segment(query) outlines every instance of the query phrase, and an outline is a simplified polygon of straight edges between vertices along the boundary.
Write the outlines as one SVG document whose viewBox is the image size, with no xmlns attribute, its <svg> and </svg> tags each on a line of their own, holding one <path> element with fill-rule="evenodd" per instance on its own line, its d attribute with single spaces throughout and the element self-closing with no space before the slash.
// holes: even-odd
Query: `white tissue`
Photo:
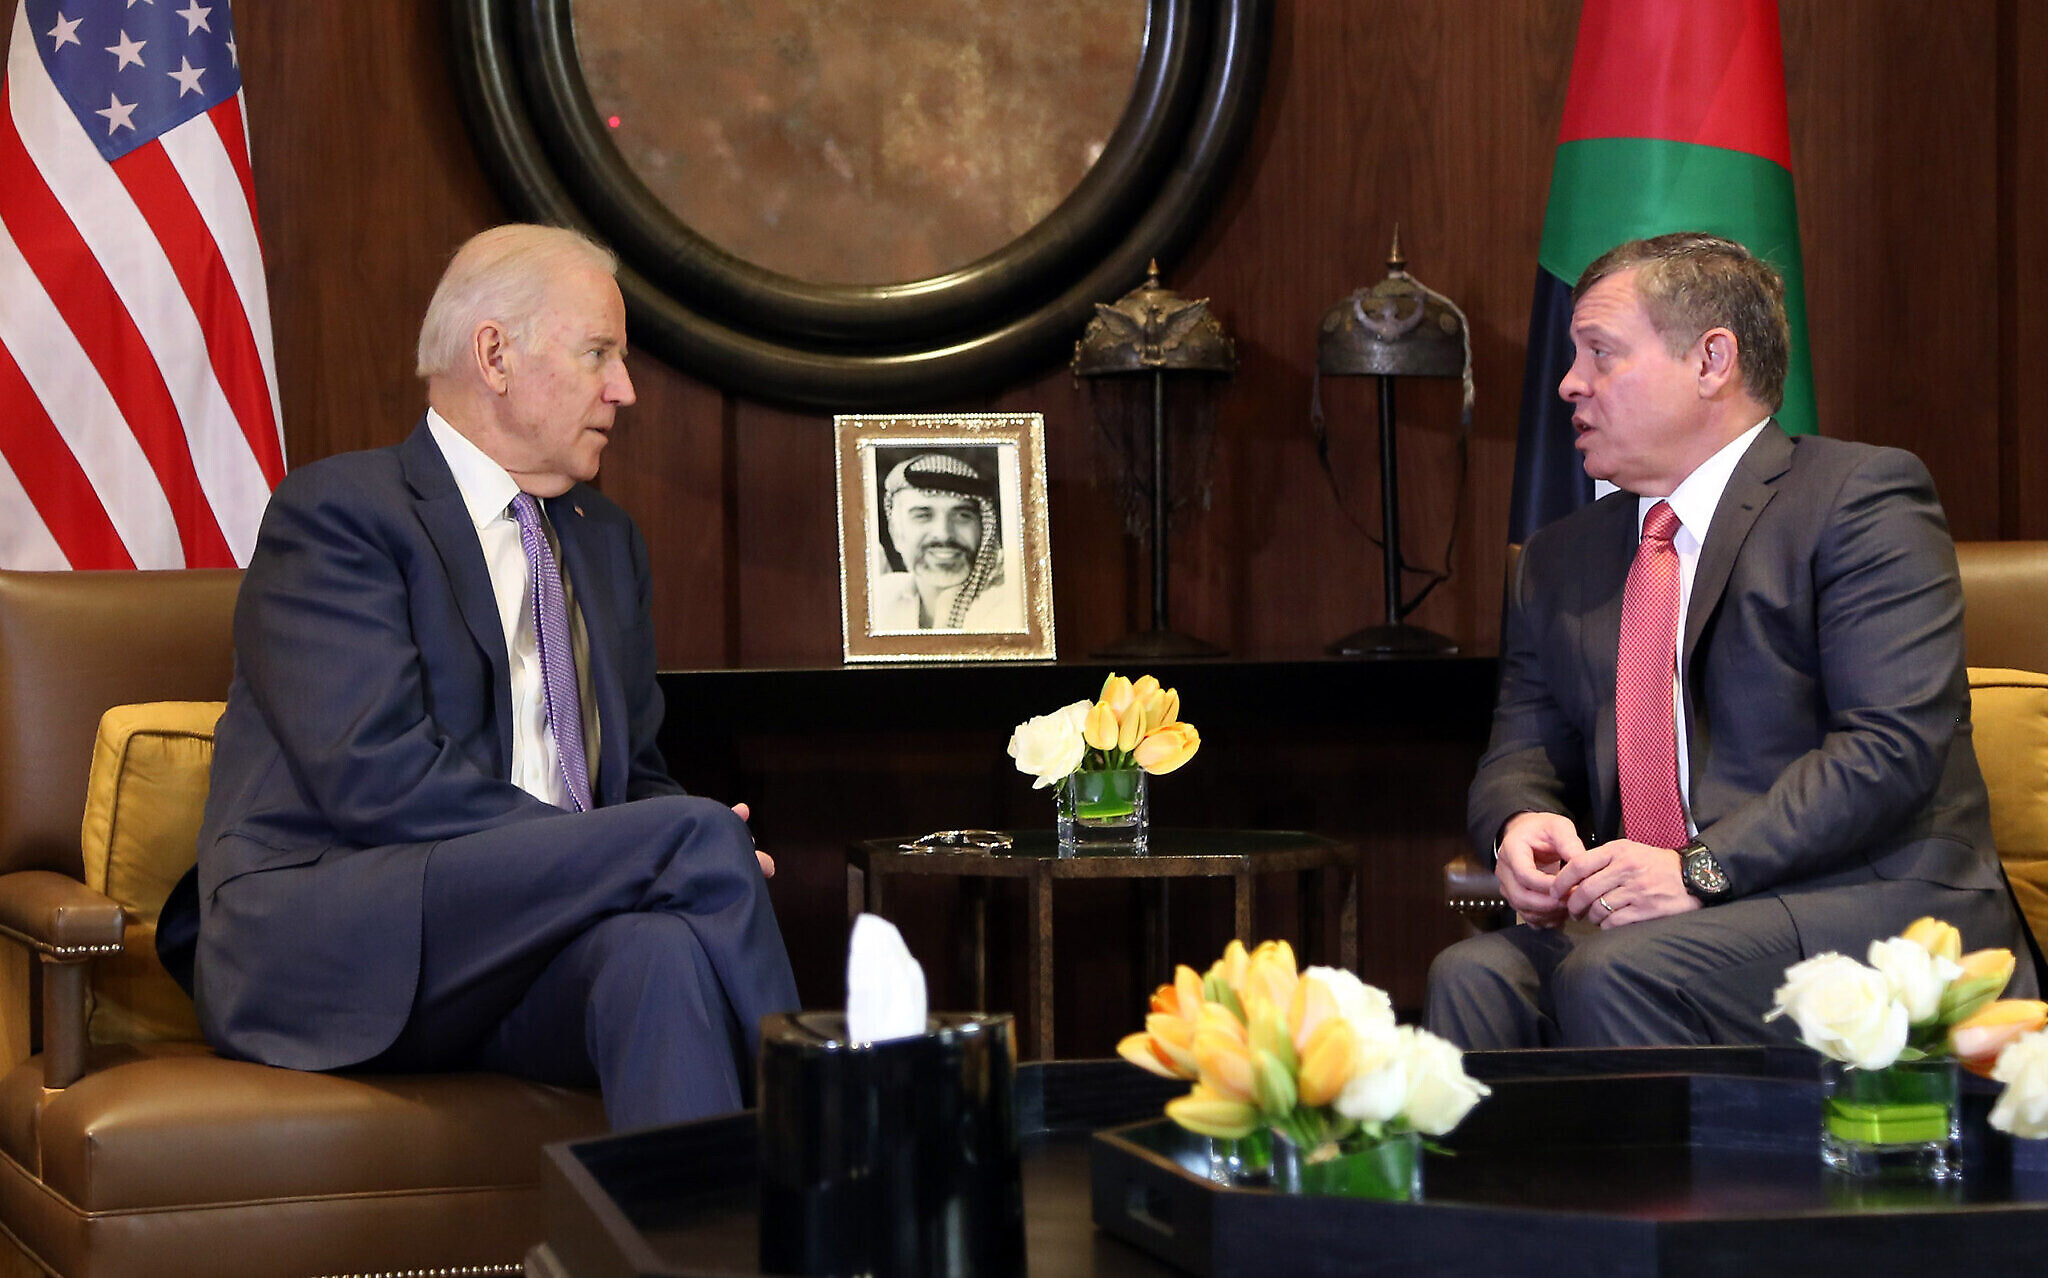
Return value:
<svg viewBox="0 0 2048 1278">
<path fill-rule="evenodd" d="M 846 1025 L 849 1038 L 855 1042 L 879 1042 L 923 1034 L 927 1015 L 927 994 L 922 968 L 910 954 L 896 926 L 877 916 L 862 912 L 853 926 L 847 969 Z"/>
</svg>

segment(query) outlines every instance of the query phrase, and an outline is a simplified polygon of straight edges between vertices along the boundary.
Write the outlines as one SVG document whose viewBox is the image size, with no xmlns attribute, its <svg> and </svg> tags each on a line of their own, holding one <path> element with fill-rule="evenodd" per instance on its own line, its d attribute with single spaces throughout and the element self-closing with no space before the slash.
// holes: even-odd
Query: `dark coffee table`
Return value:
<svg viewBox="0 0 2048 1278">
<path fill-rule="evenodd" d="M 2040 1241 L 2048 1227 L 2048 1142 L 2011 1142 L 1983 1125 L 1989 1090 L 1972 1085 L 1964 1097 L 1964 1180 L 1951 1186 L 1856 1184 L 1821 1169 L 1815 1147 L 1819 1108 L 1815 1058 L 1801 1049 L 1764 1047 L 1468 1053 L 1467 1067 L 1497 1090 L 1429 1159 L 1421 1203 L 1306 1198 L 1204 1184 L 1179 1171 L 1155 1133 L 1161 1104 L 1187 1087 L 1114 1060 L 1024 1065 L 1016 1078 L 1031 1275 L 1297 1274 L 1500 1275 L 1541 1278 L 1568 1273 L 1714 1278 L 1733 1273 L 2040 1273 Z M 528 1278 L 711 1278 L 758 1274 L 754 1114 L 549 1145 L 543 1175 L 547 1239 L 526 1257 Z"/>
<path fill-rule="evenodd" d="M 1227 877 L 1233 881 L 1233 935 L 1251 938 L 1259 875 L 1295 872 L 1300 896 L 1304 954 L 1356 971 L 1359 945 L 1358 851 L 1355 845 L 1316 834 L 1294 831 L 1154 829 L 1149 856 L 1092 853 L 1062 858 L 1051 830 L 1017 832 L 1012 849 L 995 853 L 971 848 L 905 848 L 906 839 L 865 840 L 848 847 L 848 917 L 865 910 L 886 917 L 886 880 L 899 875 L 941 876 L 960 879 L 965 918 L 959 930 L 961 972 L 976 1009 L 987 1008 L 987 901 L 992 880 L 1023 879 L 1028 903 L 1027 938 L 1029 1056 L 1039 1060 L 1055 1060 L 1053 1018 L 1054 982 L 1053 884 L 1065 880 L 1130 880 L 1139 884 L 1143 917 L 1143 971 L 1156 983 L 1170 978 L 1165 884 L 1174 878 Z M 1332 875 L 1340 903 L 1339 947 L 1331 954 L 1323 934 L 1323 901 Z"/>
</svg>

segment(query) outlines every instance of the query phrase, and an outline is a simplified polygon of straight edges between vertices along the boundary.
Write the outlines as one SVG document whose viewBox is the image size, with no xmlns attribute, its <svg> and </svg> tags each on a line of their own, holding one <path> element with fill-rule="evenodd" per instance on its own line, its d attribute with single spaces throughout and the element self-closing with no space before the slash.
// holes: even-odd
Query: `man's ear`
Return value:
<svg viewBox="0 0 2048 1278">
<path fill-rule="evenodd" d="M 512 353 L 511 337 L 496 320 L 485 320 L 478 324 L 472 333 L 472 357 L 480 378 L 494 394 L 505 395 L 509 384 L 509 365 Z"/>
<path fill-rule="evenodd" d="M 1702 334 L 1695 346 L 1695 355 L 1702 399 L 1717 398 L 1723 391 L 1740 386 L 1739 343 L 1732 331 L 1724 327 L 1715 327 Z"/>
</svg>

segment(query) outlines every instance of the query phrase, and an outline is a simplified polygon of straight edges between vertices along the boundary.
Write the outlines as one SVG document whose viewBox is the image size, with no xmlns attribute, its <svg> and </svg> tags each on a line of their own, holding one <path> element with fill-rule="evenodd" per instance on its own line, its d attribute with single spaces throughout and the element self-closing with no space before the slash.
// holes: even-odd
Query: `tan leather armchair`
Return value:
<svg viewBox="0 0 2048 1278">
<path fill-rule="evenodd" d="M 0 934 L 15 942 L 0 952 L 0 1231 L 0 1272 L 72 1276 L 510 1274 L 540 1235 L 540 1145 L 604 1130 L 597 1095 L 491 1075 L 305 1074 L 223 1059 L 196 1038 L 188 1004 L 154 959 L 154 913 L 162 888 L 191 861 L 215 707 L 177 706 L 167 729 L 152 706 L 115 736 L 130 745 L 151 731 L 170 742 L 164 751 L 94 752 L 103 711 L 133 703 L 218 701 L 231 679 L 231 611 L 240 575 L 231 571 L 0 574 Z M 174 805 L 181 814 L 157 823 L 102 817 L 84 835 L 102 853 L 90 867 L 80 853 L 89 760 L 97 788 L 144 809 Z M 155 862 L 141 875 L 105 866 L 108 842 L 134 857 L 137 828 L 184 830 L 140 851 Z M 142 767 L 149 758 L 170 759 L 168 773 Z M 108 892 L 134 897 L 125 909 Z"/>
<path fill-rule="evenodd" d="M 1956 547 L 1965 604 L 1965 659 L 1970 671 L 1977 750 L 1991 797 L 1994 838 L 2037 942 L 2048 948 L 2048 735 L 2036 743 L 2032 724 L 2037 717 L 2048 734 L 2048 673 L 2038 683 L 2011 676 L 2048 670 L 2048 541 L 1957 542 Z M 1445 864 L 1446 902 L 1479 931 L 1513 922 L 1491 874 L 1467 853 Z"/>
</svg>

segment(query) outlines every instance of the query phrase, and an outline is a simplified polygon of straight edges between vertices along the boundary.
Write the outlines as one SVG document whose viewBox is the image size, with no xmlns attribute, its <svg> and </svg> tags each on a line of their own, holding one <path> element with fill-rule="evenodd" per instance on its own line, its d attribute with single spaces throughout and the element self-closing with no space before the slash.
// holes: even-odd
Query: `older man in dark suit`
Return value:
<svg viewBox="0 0 2048 1278">
<path fill-rule="evenodd" d="M 580 235 L 552 228 L 508 225 L 478 235 L 456 254 L 427 311 L 418 350 L 432 408 L 401 445 L 317 461 L 290 474 L 273 496 L 236 606 L 236 675 L 220 726 L 197 867 L 196 1003 L 207 1038 L 225 1053 L 298 1069 L 488 1067 L 548 1081 L 600 1085 L 614 1127 L 678 1120 L 740 1107 L 760 1016 L 797 1006 L 793 977 L 765 889 L 773 864 L 753 850 L 741 809 L 686 795 L 669 775 L 654 741 L 665 711 L 656 680 L 646 548 L 625 512 L 591 487 L 617 408 L 633 402 L 615 258 Z M 166 936 L 177 931 L 184 895 L 167 907 Z"/>
<path fill-rule="evenodd" d="M 1985 790 L 1972 745 L 1956 555 L 1929 475 L 1910 453 L 1820 438 L 1788 439 L 1773 422 L 1787 364 L 1788 330 L 1777 273 L 1736 243 L 1681 233 L 1622 245 L 1592 263 L 1574 289 L 1574 362 L 1563 382 L 1586 472 L 1621 489 L 1532 536 L 1511 584 L 1493 736 L 1469 793 L 1469 831 L 1523 922 L 1445 950 L 1430 972 L 1428 1024 L 1466 1047 L 1757 1042 L 1790 1031 L 1760 1021 L 1786 966 L 1825 949 L 1861 956 L 1870 941 L 1931 913 L 1958 925 L 1969 946 L 2026 946 L 1992 843 Z M 2032 993 L 2035 975 L 2023 961 L 2014 992 Z"/>
</svg>

